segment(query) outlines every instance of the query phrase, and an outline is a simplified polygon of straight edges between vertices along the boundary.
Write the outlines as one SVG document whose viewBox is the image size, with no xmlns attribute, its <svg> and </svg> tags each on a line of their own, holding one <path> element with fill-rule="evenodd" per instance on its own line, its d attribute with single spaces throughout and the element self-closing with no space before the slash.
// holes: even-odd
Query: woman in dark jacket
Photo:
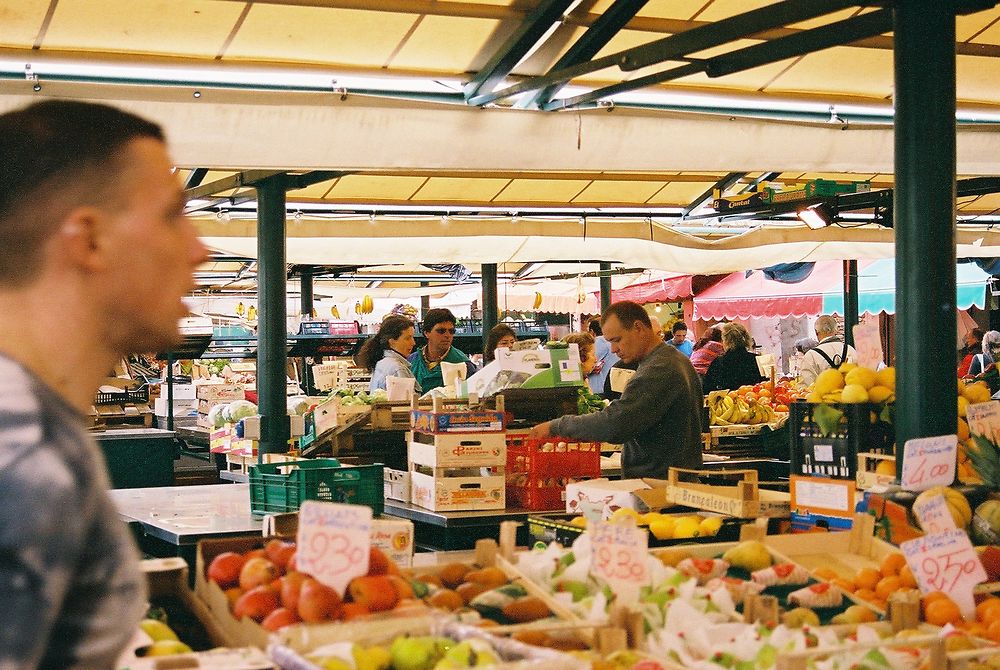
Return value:
<svg viewBox="0 0 1000 670">
<path fill-rule="evenodd" d="M 749 333 L 744 326 L 736 323 L 727 323 L 722 328 L 722 340 L 725 352 L 712 362 L 705 377 L 703 388 L 704 392 L 726 389 L 735 390 L 742 386 L 755 384 L 764 380 L 758 369 L 755 355 L 749 351 L 752 341 Z"/>
</svg>

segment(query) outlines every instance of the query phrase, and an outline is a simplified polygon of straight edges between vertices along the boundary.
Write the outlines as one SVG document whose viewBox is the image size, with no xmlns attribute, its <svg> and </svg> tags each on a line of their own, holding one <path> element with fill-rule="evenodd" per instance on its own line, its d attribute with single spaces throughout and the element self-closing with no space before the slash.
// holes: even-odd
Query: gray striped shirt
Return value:
<svg viewBox="0 0 1000 670">
<path fill-rule="evenodd" d="M 111 668 L 132 635 L 145 607 L 145 585 L 139 569 L 134 543 L 106 493 L 108 481 L 103 458 L 97 446 L 82 428 L 82 417 L 58 395 L 16 362 L 0 355 L 0 670 L 31 668 Z"/>
</svg>

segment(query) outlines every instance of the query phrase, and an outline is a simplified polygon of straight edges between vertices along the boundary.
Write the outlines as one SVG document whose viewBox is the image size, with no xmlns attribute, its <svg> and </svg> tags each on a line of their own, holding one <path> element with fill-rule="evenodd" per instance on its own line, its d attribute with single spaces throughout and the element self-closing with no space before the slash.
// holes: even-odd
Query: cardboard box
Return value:
<svg viewBox="0 0 1000 670">
<path fill-rule="evenodd" d="M 209 401 L 214 404 L 231 402 L 237 400 L 241 400 L 245 399 L 244 387 L 233 384 L 219 384 L 207 383 L 197 385 L 196 397 L 201 401 Z"/>
<path fill-rule="evenodd" d="M 372 523 L 371 544 L 379 548 L 400 567 L 411 567 L 414 549 L 414 527 L 412 521 L 401 519 L 386 519 L 374 519 Z"/>
<path fill-rule="evenodd" d="M 465 469 L 455 469 L 437 468 L 431 469 L 432 474 L 415 469 L 422 466 L 410 464 L 411 500 L 412 504 L 434 511 L 453 511 L 506 509 L 505 492 L 506 484 L 503 467 L 490 469 L 498 473 L 485 476 L 471 474 L 479 468 Z"/>
<path fill-rule="evenodd" d="M 175 384 L 173 386 L 173 398 L 175 402 L 184 400 L 193 401 L 197 399 L 197 386 L 193 384 Z M 166 399 L 168 392 L 168 386 L 166 382 L 161 382 L 159 389 L 161 398 Z"/>
<path fill-rule="evenodd" d="M 365 405 L 343 405 L 340 397 L 335 396 L 317 406 L 313 412 L 315 431 L 316 437 L 321 437 L 325 433 L 346 423 L 351 419 L 360 415 L 366 415 L 371 413 L 371 406 Z"/>
<path fill-rule="evenodd" d="M 173 404 L 173 412 L 175 416 L 182 416 L 196 413 L 197 407 L 197 401 L 192 399 L 188 400 L 179 400 L 175 398 Z M 165 397 L 154 398 L 154 411 L 157 416 L 167 416 L 169 406 Z"/>
<path fill-rule="evenodd" d="M 435 467 L 506 466 L 506 433 L 432 434 L 409 432 L 408 460 L 416 464 Z"/>
<path fill-rule="evenodd" d="M 414 432 L 433 433 L 486 433 L 490 432 L 501 433 L 505 430 L 503 412 L 482 410 L 470 411 L 442 412 L 436 413 L 432 411 L 415 410 L 410 413 L 411 426 Z"/>
<path fill-rule="evenodd" d="M 396 470 L 388 468 L 384 468 L 384 498 L 406 502 L 410 502 L 411 496 L 411 485 L 409 471 Z"/>
<path fill-rule="evenodd" d="M 572 514 L 582 514 L 590 521 L 607 520 L 618 508 L 630 508 L 642 513 L 650 512 L 650 506 L 636 494 L 637 491 L 649 489 L 649 485 L 640 479 L 614 480 L 602 478 L 570 484 L 566 487 L 566 512 Z"/>
</svg>

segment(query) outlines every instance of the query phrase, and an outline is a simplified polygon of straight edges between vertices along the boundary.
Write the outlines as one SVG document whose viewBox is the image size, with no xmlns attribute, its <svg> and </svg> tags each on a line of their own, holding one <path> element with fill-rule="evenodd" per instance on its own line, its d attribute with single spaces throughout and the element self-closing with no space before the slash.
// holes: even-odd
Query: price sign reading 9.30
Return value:
<svg viewBox="0 0 1000 670">
<path fill-rule="evenodd" d="M 631 523 L 613 523 L 599 522 L 590 530 L 592 547 L 591 573 L 607 582 L 615 591 L 620 602 L 637 602 L 639 587 L 648 584 L 650 580 L 647 561 L 648 557 L 648 536 L 646 532 L 637 528 Z"/>
<path fill-rule="evenodd" d="M 299 512 L 296 563 L 299 570 L 313 576 L 322 583 L 334 589 L 342 595 L 351 579 L 366 574 L 368 569 L 372 520 L 372 509 L 365 506 L 339 504 L 309 500 L 303 503 Z"/>
<path fill-rule="evenodd" d="M 987 575 L 966 533 L 957 528 L 903 542 L 900 547 L 923 593 L 938 591 L 944 592 L 958 605 L 966 619 L 975 618 L 973 591 L 975 585 L 986 580 Z"/>
</svg>

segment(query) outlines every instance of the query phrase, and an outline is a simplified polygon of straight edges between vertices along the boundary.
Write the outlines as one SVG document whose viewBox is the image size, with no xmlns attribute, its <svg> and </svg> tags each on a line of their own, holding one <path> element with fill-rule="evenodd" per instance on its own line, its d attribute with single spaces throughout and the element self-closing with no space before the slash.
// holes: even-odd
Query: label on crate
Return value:
<svg viewBox="0 0 1000 670">
<path fill-rule="evenodd" d="M 791 504 L 794 509 L 833 516 L 849 516 L 854 513 L 856 488 L 853 481 L 847 480 L 832 480 L 824 478 L 814 478 L 791 475 L 790 482 Z"/>
<path fill-rule="evenodd" d="M 591 534 L 592 557 L 590 570 L 591 574 L 606 581 L 616 594 L 616 601 L 626 604 L 638 604 L 640 587 L 649 584 L 651 579 L 648 566 L 648 533 L 636 527 L 634 523 L 624 520 L 616 523 L 606 522 L 597 522 L 588 529 Z"/>
<path fill-rule="evenodd" d="M 902 488 L 913 491 L 921 491 L 937 486 L 949 486 L 954 480 L 955 476 L 957 452 L 957 435 L 949 435 L 910 439 L 904 444 L 901 484 Z"/>
<path fill-rule="evenodd" d="M 983 403 L 970 404 L 967 409 L 967 419 L 971 434 L 982 436 L 995 443 L 1000 443 L 1000 402 L 993 400 Z"/>
<path fill-rule="evenodd" d="M 987 579 L 987 574 L 966 533 L 958 528 L 928 535 L 901 543 L 900 547 L 921 591 L 925 594 L 940 591 L 948 595 L 959 607 L 965 620 L 975 620 L 974 587 Z"/>
<path fill-rule="evenodd" d="M 854 346 L 857 353 L 857 365 L 875 370 L 883 363 L 883 353 L 879 325 L 876 319 L 865 323 L 853 325 Z"/>
<path fill-rule="evenodd" d="M 559 360 L 560 381 L 565 382 L 581 381 L 581 369 L 579 363 L 576 361 L 566 359 L 568 360 Z"/>
<path fill-rule="evenodd" d="M 927 499 L 914 501 L 913 511 L 919 521 L 921 527 L 929 534 L 933 534 L 956 529 L 954 519 L 947 507 L 946 501 L 943 495 L 935 495 Z"/>
<path fill-rule="evenodd" d="M 299 570 L 313 576 L 319 581 L 343 595 L 348 583 L 355 577 L 367 574 L 372 532 L 372 509 L 366 506 L 342 504 L 308 500 L 302 503 L 299 514 L 296 561 Z"/>
</svg>

